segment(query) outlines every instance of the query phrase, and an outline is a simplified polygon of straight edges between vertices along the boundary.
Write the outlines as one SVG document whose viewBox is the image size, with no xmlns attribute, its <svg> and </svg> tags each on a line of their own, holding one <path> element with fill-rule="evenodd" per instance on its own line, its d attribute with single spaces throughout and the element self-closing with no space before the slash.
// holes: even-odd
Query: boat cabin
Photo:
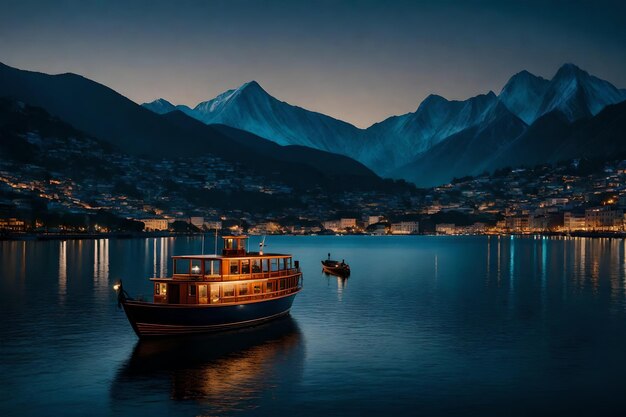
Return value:
<svg viewBox="0 0 626 417">
<path fill-rule="evenodd" d="M 220 304 L 253 302 L 268 298 L 282 297 L 300 290 L 302 285 L 299 263 L 293 260 L 291 255 L 256 252 L 247 252 L 247 236 L 223 236 L 224 246 L 221 255 L 189 255 L 173 256 L 173 276 L 166 278 L 152 278 L 154 285 L 154 302 L 166 304 Z"/>
</svg>

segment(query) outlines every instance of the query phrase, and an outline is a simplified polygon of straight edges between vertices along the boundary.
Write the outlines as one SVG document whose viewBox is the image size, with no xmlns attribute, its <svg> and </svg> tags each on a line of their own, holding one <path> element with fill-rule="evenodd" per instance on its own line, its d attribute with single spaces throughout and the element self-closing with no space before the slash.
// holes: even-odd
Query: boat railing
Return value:
<svg viewBox="0 0 626 417">
<path fill-rule="evenodd" d="M 272 271 L 250 273 L 234 274 L 223 275 L 223 281 L 242 280 L 252 280 L 267 279 L 289 277 L 297 275 L 301 273 L 300 268 L 291 268 L 291 269 Z"/>
<path fill-rule="evenodd" d="M 205 275 L 197 274 L 173 274 L 172 278 L 175 280 L 183 280 L 206 281 L 221 281 L 223 277 L 219 274 L 209 274 Z"/>
<path fill-rule="evenodd" d="M 282 270 L 235 274 L 226 274 L 222 275 L 218 274 L 203 275 L 187 274 L 174 274 L 171 279 L 175 280 L 194 281 L 203 281 L 214 282 L 246 280 L 252 280 L 267 279 L 291 277 L 300 274 L 301 272 L 300 268 L 291 268 Z M 168 278 L 160 278 L 159 279 L 165 280 Z"/>
<path fill-rule="evenodd" d="M 243 295 L 233 296 L 222 296 L 218 302 L 211 302 L 211 304 L 222 304 L 248 301 L 255 300 L 268 299 L 275 298 L 287 295 L 293 293 L 298 292 L 302 287 L 300 283 L 297 286 L 275 291 L 256 294 Z"/>
</svg>

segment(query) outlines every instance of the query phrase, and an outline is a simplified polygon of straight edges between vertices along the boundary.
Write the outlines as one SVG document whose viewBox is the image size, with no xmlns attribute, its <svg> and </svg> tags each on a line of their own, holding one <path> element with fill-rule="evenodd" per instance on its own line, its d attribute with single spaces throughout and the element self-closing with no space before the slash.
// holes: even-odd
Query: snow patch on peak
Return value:
<svg viewBox="0 0 626 417">
<path fill-rule="evenodd" d="M 160 98 L 148 103 L 143 103 L 141 106 L 155 113 L 160 114 L 164 114 L 176 110 L 176 106 L 171 103 L 163 98 Z"/>
</svg>

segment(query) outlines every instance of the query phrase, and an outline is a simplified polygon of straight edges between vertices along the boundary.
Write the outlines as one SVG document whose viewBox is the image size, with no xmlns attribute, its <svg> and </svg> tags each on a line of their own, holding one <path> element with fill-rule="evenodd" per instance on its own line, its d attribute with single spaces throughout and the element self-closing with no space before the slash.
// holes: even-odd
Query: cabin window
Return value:
<svg viewBox="0 0 626 417">
<path fill-rule="evenodd" d="M 293 258 L 288 258 L 287 262 L 288 264 L 288 269 L 292 269 L 293 268 L 292 259 Z"/>
<path fill-rule="evenodd" d="M 200 275 L 201 273 L 201 260 L 199 260 L 193 259 L 195 260 L 191 260 L 191 274 L 194 275 Z"/>
<path fill-rule="evenodd" d="M 207 275 L 219 275 L 220 273 L 220 268 L 219 261 L 217 260 L 205 260 L 204 263 L 204 274 Z"/>
<path fill-rule="evenodd" d="M 253 286 L 253 292 L 254 294 L 258 294 L 262 292 L 262 284 L 260 283 L 254 283 Z"/>
<path fill-rule="evenodd" d="M 238 295 L 243 296 L 248 294 L 248 285 L 246 284 L 240 284 L 238 290 Z"/>
<path fill-rule="evenodd" d="M 230 274 L 239 274 L 239 262 L 236 260 L 231 260 L 230 263 Z"/>
<path fill-rule="evenodd" d="M 206 304 L 208 300 L 207 293 L 207 285 L 199 285 L 198 288 L 199 299 L 199 303 L 204 304 Z"/>
<path fill-rule="evenodd" d="M 234 285 L 224 285 L 223 287 L 224 297 L 234 297 L 235 295 L 235 290 Z"/>
<path fill-rule="evenodd" d="M 196 285 L 189 285 L 188 288 L 188 295 L 191 297 L 195 297 L 196 295 Z"/>
<path fill-rule="evenodd" d="M 268 281 L 266 285 L 267 291 L 268 292 L 272 292 L 274 287 L 274 283 L 272 281 Z"/>
<path fill-rule="evenodd" d="M 224 249 L 225 249 L 229 250 L 234 249 L 234 239 L 230 238 L 224 240 Z"/>
<path fill-rule="evenodd" d="M 271 271 L 277 271 L 278 269 L 278 260 L 274 258 L 275 259 L 271 259 Z"/>
<path fill-rule="evenodd" d="M 263 259 L 262 262 L 263 272 L 268 272 L 269 270 L 269 259 Z"/>
<path fill-rule="evenodd" d="M 191 263 L 190 260 L 186 259 L 176 259 L 174 263 L 174 274 L 183 274 L 188 275 L 190 272 Z"/>
<path fill-rule="evenodd" d="M 252 262 L 252 272 L 255 273 L 260 273 L 261 271 L 261 260 L 259 259 L 254 259 Z"/>
<path fill-rule="evenodd" d="M 220 285 L 218 284 L 212 284 L 210 288 L 211 303 L 214 303 L 219 302 L 220 298 Z M 226 292 L 225 295 L 226 297 Z"/>
<path fill-rule="evenodd" d="M 277 289 L 281 290 L 285 289 L 286 285 L 285 279 L 281 279 L 280 281 L 279 279 L 279 288 Z"/>
<path fill-rule="evenodd" d="M 241 263 L 241 273 L 244 274 L 249 274 L 250 272 L 250 261 L 248 260 L 242 260 Z"/>
<path fill-rule="evenodd" d="M 156 283 L 155 286 L 155 294 L 157 295 L 161 295 L 165 296 L 167 293 L 167 285 L 164 283 Z"/>
</svg>

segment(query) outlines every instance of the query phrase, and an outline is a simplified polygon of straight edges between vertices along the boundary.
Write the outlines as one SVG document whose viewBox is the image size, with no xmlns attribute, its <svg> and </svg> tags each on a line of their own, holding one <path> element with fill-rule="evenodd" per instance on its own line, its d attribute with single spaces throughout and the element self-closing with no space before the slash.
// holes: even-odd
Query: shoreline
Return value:
<svg viewBox="0 0 626 417">
<path fill-rule="evenodd" d="M 24 233 L 0 235 L 0 241 L 43 241 L 66 240 L 87 240 L 110 239 L 138 239 L 172 237 L 189 237 L 214 236 L 213 232 L 200 233 L 196 232 L 143 232 L 139 233 L 127 232 L 113 232 L 111 233 L 72 233 L 68 234 L 44 233 Z M 535 236 L 544 237 L 562 237 L 585 238 L 611 238 L 622 239 L 626 238 L 626 232 L 581 232 L 568 233 L 558 232 L 532 233 L 512 233 L 490 234 L 486 233 L 468 234 L 438 234 L 434 233 L 412 234 L 386 234 L 382 235 L 358 234 L 293 234 L 287 233 L 283 234 L 267 235 L 268 236 L 387 236 L 391 237 L 420 236 L 491 236 L 498 237 L 502 236 L 509 237 L 531 237 Z M 252 236 L 263 236 L 261 235 L 249 235 Z"/>
</svg>

